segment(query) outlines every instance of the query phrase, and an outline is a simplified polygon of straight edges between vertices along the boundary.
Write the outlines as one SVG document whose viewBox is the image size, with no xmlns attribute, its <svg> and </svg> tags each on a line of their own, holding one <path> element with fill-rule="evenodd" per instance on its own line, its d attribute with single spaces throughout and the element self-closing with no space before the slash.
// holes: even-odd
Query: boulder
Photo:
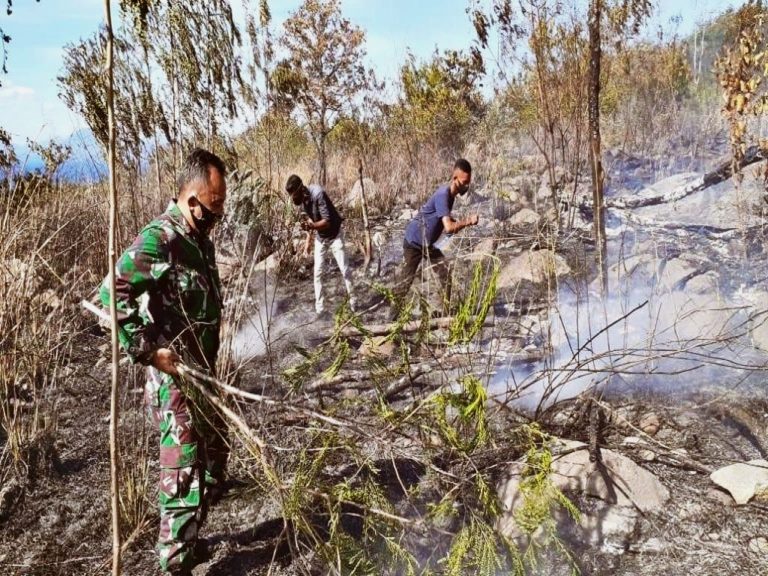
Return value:
<svg viewBox="0 0 768 576">
<path fill-rule="evenodd" d="M 617 262 L 608 267 L 607 274 L 609 294 L 629 294 L 639 287 L 650 286 L 657 274 L 658 261 L 653 255 L 650 249 L 639 248 L 637 255 L 622 258 Z M 601 291 L 599 279 L 595 279 L 590 286 L 590 290 L 596 293 Z"/>
<path fill-rule="evenodd" d="M 559 277 L 570 273 L 570 268 L 563 257 L 550 250 L 540 250 L 538 251 L 526 252 L 512 259 L 507 265 L 503 267 L 499 275 L 498 282 L 498 288 L 511 288 L 521 281 L 525 280 L 536 284 L 543 283 L 554 277 Z"/>
<path fill-rule="evenodd" d="M 715 471 L 710 475 L 710 479 L 716 484 L 729 492 L 736 503 L 741 505 L 749 502 L 752 498 L 768 489 L 768 461 L 760 459 L 742 463 L 738 463 L 723 467 Z"/>
<path fill-rule="evenodd" d="M 486 238 L 478 243 L 474 248 L 472 252 L 467 259 L 473 261 L 481 260 L 495 253 L 495 238 Z"/>
<path fill-rule="evenodd" d="M 539 175 L 543 174 L 547 169 L 546 159 L 542 155 L 532 154 L 523 156 L 519 159 L 520 167 L 525 171 L 533 172 Z"/>
<path fill-rule="evenodd" d="M 493 198 L 492 207 L 493 218 L 501 223 L 512 217 L 515 213 L 519 211 L 521 207 L 520 203 L 501 198 Z"/>
<path fill-rule="evenodd" d="M 417 215 L 418 211 L 410 208 L 404 208 L 396 220 L 404 222 L 408 222 L 412 219 Z"/>
<path fill-rule="evenodd" d="M 601 450 L 601 462 L 591 462 L 586 444 L 572 441 L 561 441 L 560 446 L 561 453 L 553 458 L 549 479 L 555 487 L 573 499 L 584 498 L 599 500 L 582 511 L 581 520 L 577 526 L 564 512 L 558 515 L 557 522 L 567 524 L 566 528 L 576 531 L 575 537 L 584 542 L 605 545 L 608 539 L 613 539 L 621 550 L 635 530 L 636 521 L 640 514 L 645 515 L 657 513 L 663 510 L 670 497 L 669 491 L 652 473 L 642 468 L 626 457 L 607 449 Z M 520 480 L 525 467 L 523 462 L 512 463 L 498 487 L 498 495 L 502 505 L 502 513 L 498 522 L 498 528 L 504 535 L 518 540 L 523 536 L 513 516 L 523 504 L 524 497 L 520 489 Z"/>
<path fill-rule="evenodd" d="M 749 319 L 750 334 L 752 342 L 755 347 L 764 351 L 768 351 L 768 293 L 757 289 L 741 292 L 741 299 L 746 301 L 752 308 Z"/>
<path fill-rule="evenodd" d="M 694 294 L 709 294 L 720 295 L 720 276 L 714 271 L 710 271 L 695 276 L 685 283 L 685 291 Z"/>
<path fill-rule="evenodd" d="M 533 196 L 537 186 L 537 179 L 533 176 L 529 174 L 521 174 L 503 183 L 502 189 L 498 197 L 511 201 L 524 201 L 529 202 L 533 200 Z"/>
<path fill-rule="evenodd" d="M 357 179 L 350 190 L 344 198 L 344 205 L 351 208 L 357 208 L 361 206 L 361 184 L 360 179 Z M 374 181 L 369 178 L 363 178 L 363 182 L 367 205 L 370 211 L 372 205 L 371 198 L 375 197 L 377 193 L 377 187 Z"/>
<path fill-rule="evenodd" d="M 254 267 L 254 272 L 272 272 L 276 270 L 279 265 L 279 258 L 276 252 L 271 255 L 257 263 Z"/>
<path fill-rule="evenodd" d="M 638 426 L 643 432 L 652 437 L 656 435 L 661 426 L 661 422 L 657 414 L 653 412 L 649 412 L 641 417 L 638 422 Z"/>
<path fill-rule="evenodd" d="M 536 206 L 541 207 L 547 203 L 551 203 L 552 197 L 552 190 L 549 184 L 549 180 L 546 174 L 542 178 L 541 183 L 536 193 L 534 200 Z"/>
<path fill-rule="evenodd" d="M 541 218 L 536 212 L 528 208 L 523 208 L 515 214 L 509 219 L 509 224 L 512 226 L 535 226 L 540 222 Z"/>
<path fill-rule="evenodd" d="M 687 281 L 702 273 L 702 269 L 703 263 L 697 261 L 690 257 L 679 257 L 665 262 L 659 278 L 659 283 L 660 287 L 669 291 L 683 288 Z"/>
<path fill-rule="evenodd" d="M 506 191 L 502 192 L 498 195 L 498 199 L 506 202 L 513 205 L 521 204 L 521 193 L 518 191 L 513 189 Z"/>
<path fill-rule="evenodd" d="M 768 539 L 764 536 L 758 536 L 750 540 L 748 544 L 748 548 L 751 553 L 764 557 L 768 554 Z"/>
</svg>

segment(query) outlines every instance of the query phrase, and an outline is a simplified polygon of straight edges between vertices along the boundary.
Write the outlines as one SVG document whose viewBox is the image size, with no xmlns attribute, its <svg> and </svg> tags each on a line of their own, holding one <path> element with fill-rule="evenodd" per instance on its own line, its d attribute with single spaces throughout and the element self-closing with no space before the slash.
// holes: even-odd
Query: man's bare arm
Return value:
<svg viewBox="0 0 768 576">
<path fill-rule="evenodd" d="M 473 214 L 464 219 L 455 220 L 449 216 L 443 216 L 442 221 L 445 232 L 452 234 L 457 232 L 466 227 L 476 225 L 479 220 L 478 214 Z"/>
</svg>

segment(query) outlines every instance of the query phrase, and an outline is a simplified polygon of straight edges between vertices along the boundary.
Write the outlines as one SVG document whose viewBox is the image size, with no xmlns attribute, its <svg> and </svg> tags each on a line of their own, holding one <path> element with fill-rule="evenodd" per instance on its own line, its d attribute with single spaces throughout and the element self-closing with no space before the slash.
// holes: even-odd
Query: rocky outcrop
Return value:
<svg viewBox="0 0 768 576">
<path fill-rule="evenodd" d="M 556 513 L 556 519 L 567 533 L 572 533 L 582 543 L 602 546 L 604 550 L 611 548 L 618 552 L 626 549 L 635 530 L 638 517 L 661 512 L 670 498 L 670 492 L 655 475 L 641 467 L 628 458 L 610 450 L 602 450 L 600 461 L 592 463 L 586 444 L 572 441 L 560 441 L 557 446 L 561 454 L 554 457 L 549 478 L 553 486 L 577 502 L 584 498 L 591 499 L 589 509 L 581 505 L 581 518 L 577 524 L 564 512 Z M 520 481 L 526 465 L 522 462 L 514 462 L 508 469 L 505 477 L 498 487 L 498 495 L 502 504 L 502 514 L 498 523 L 499 531 L 518 542 L 525 538 L 515 521 L 515 514 L 523 505 L 525 496 L 520 488 Z"/>
</svg>

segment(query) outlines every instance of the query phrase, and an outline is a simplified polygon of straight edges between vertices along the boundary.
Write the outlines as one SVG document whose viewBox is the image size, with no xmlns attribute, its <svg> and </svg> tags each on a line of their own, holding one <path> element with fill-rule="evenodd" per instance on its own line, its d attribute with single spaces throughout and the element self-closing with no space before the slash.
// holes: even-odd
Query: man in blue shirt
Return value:
<svg viewBox="0 0 768 576">
<path fill-rule="evenodd" d="M 355 312 L 355 301 L 352 290 L 351 273 L 346 259 L 342 226 L 342 219 L 323 187 L 318 185 L 305 186 L 300 177 L 294 174 L 289 177 L 286 183 L 286 189 L 294 204 L 303 207 L 304 219 L 300 225 L 307 233 L 304 254 L 308 258 L 311 248 L 311 243 L 314 235 L 314 272 L 315 308 L 318 315 L 325 313 L 325 302 L 323 284 L 323 273 L 326 256 L 329 249 L 336 261 L 343 278 L 345 287 L 349 297 L 350 308 Z"/>
<path fill-rule="evenodd" d="M 444 304 L 448 304 L 450 297 L 450 280 L 448 267 L 443 253 L 433 246 L 444 231 L 452 235 L 468 226 L 477 225 L 479 215 L 473 214 L 462 220 L 456 220 L 450 215 L 456 196 L 467 194 L 471 180 L 471 164 L 461 157 L 454 164 L 452 176 L 449 182 L 439 187 L 409 223 L 406 229 L 404 243 L 404 263 L 398 283 L 394 290 L 397 308 L 401 307 L 403 298 L 409 290 L 422 259 L 427 259 L 442 283 Z"/>
</svg>

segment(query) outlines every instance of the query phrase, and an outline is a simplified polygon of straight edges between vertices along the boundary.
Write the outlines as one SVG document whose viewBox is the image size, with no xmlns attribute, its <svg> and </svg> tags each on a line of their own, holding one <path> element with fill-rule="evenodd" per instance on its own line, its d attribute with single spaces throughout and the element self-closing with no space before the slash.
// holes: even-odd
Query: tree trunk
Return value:
<svg viewBox="0 0 768 576">
<path fill-rule="evenodd" d="M 327 185 L 327 169 L 326 165 L 327 161 L 326 156 L 326 133 L 321 133 L 319 137 L 319 175 L 320 185 L 324 187 Z"/>
<path fill-rule="evenodd" d="M 108 77 L 107 88 L 107 101 L 109 136 L 108 151 L 110 212 L 109 217 L 108 263 L 110 290 L 111 342 L 112 358 L 112 367 L 110 409 L 110 457 L 112 536 L 112 576 L 119 576 L 121 569 L 121 543 L 119 505 L 119 470 L 120 464 L 117 443 L 117 428 L 119 420 L 118 394 L 119 390 L 119 359 L 115 272 L 116 256 L 115 244 L 116 236 L 115 229 L 117 210 L 114 99 L 113 35 L 110 0 L 105 0 L 105 9 L 107 38 L 106 65 Z"/>
<path fill-rule="evenodd" d="M 367 207 L 367 203 L 365 195 L 363 175 L 363 167 L 362 158 L 358 158 L 358 172 L 361 190 L 360 189 L 363 221 L 364 229 L 364 269 L 367 269 L 371 260 L 372 246 L 369 221 Z"/>
<path fill-rule="evenodd" d="M 594 229 L 599 279 L 604 295 L 607 291 L 605 221 L 604 193 L 603 189 L 604 177 L 601 159 L 600 115 L 599 108 L 600 86 L 601 50 L 601 32 L 600 27 L 602 11 L 602 0 L 591 0 L 589 14 L 589 48 L 590 52 L 588 94 L 588 115 L 590 146 L 590 160 L 593 191 L 594 217 Z"/>
</svg>

